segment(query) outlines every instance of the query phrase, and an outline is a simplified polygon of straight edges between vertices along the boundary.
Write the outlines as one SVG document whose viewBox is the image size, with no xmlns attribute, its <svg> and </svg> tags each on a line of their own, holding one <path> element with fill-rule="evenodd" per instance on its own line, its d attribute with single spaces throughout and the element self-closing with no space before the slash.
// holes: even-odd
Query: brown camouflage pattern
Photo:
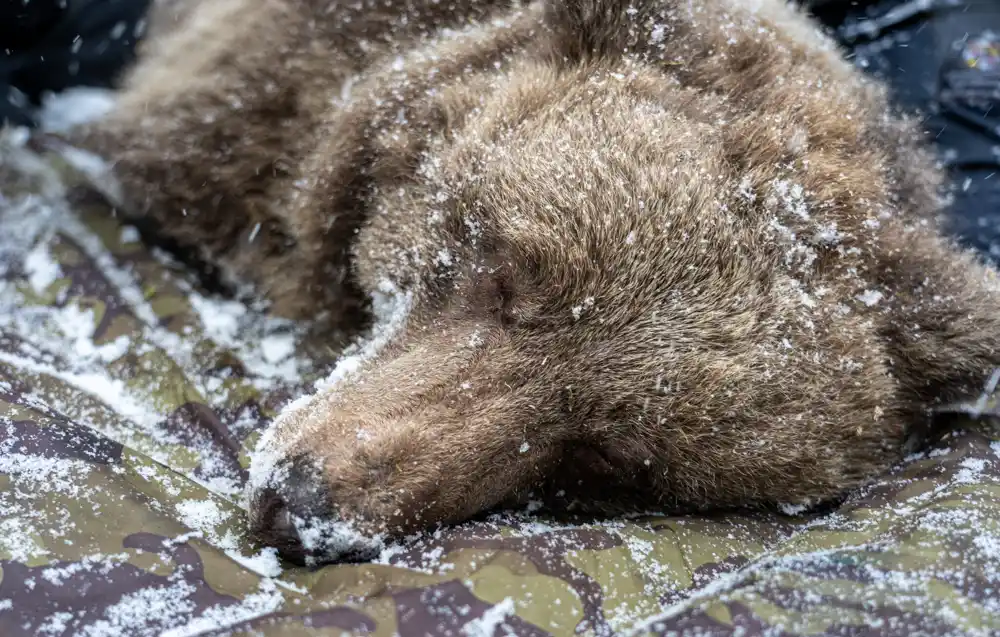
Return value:
<svg viewBox="0 0 1000 637">
<path fill-rule="evenodd" d="M 1000 443 L 989 425 L 963 422 L 933 447 L 852 496 L 834 511 L 808 516 L 731 515 L 713 518 L 646 516 L 617 521 L 553 520 L 536 511 L 498 514 L 388 549 L 377 564 L 327 566 L 316 570 L 290 567 L 245 538 L 240 493 L 254 441 L 278 408 L 328 368 L 329 354 L 303 340 L 300 327 L 277 325 L 298 339 L 300 379 L 263 379 L 235 348 L 214 342 L 192 303 L 196 290 L 184 269 L 144 245 L 100 206 L 77 206 L 74 214 L 38 199 L 13 199 L 8 191 L 0 206 L 0 337 L 0 635 L 402 635 L 1000 635 Z M 261 336 L 248 327 L 238 337 L 251 341 Z M 94 356 L 90 346 L 107 350 L 106 360 Z"/>
</svg>

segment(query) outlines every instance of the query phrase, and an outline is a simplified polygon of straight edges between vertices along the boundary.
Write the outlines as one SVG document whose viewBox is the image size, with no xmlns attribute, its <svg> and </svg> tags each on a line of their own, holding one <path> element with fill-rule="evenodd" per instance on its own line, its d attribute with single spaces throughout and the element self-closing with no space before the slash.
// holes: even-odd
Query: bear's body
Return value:
<svg viewBox="0 0 1000 637">
<path fill-rule="evenodd" d="M 911 124 L 890 117 L 881 88 L 862 81 L 803 17 L 779 0 L 683 2 L 657 0 L 508 3 L 436 0 L 335 2 L 307 0 L 213 0 L 185 10 L 183 22 L 155 38 L 108 118 L 77 134 L 75 142 L 113 161 L 129 213 L 154 221 L 162 233 L 258 288 L 282 315 L 322 317 L 332 332 L 363 328 L 370 294 L 392 289 L 412 310 L 397 337 L 358 373 L 287 410 L 266 433 L 249 492 L 252 526 L 287 556 L 322 560 L 343 558 L 380 542 L 538 494 L 606 512 L 641 507 L 692 509 L 816 502 L 834 498 L 900 459 L 908 437 L 920 435 L 933 404 L 976 396 L 1000 358 L 1000 289 L 994 272 L 955 248 L 935 228 L 938 177 Z"/>
</svg>

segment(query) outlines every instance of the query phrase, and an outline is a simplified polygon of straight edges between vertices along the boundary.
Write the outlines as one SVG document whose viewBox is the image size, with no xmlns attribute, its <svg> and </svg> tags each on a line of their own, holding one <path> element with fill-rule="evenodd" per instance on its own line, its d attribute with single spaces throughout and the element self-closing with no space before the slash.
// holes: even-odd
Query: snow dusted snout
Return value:
<svg viewBox="0 0 1000 637">
<path fill-rule="evenodd" d="M 494 368 L 488 359 L 510 357 L 513 353 L 502 334 L 478 321 L 439 316 L 436 332 L 410 327 L 407 336 L 353 373 L 286 408 L 265 433 L 253 455 L 247 492 L 250 526 L 257 538 L 291 561 L 303 564 L 371 559 L 387 544 L 441 524 L 461 521 L 508 498 L 522 498 L 532 482 L 551 467 L 554 447 L 539 440 L 537 445 L 527 444 L 517 406 L 504 418 L 498 408 L 520 387 L 525 397 L 533 395 L 525 369 Z M 551 433 L 564 436 L 569 430 L 561 426 Z M 519 381 L 507 375 L 512 371 L 523 380 Z"/>
<path fill-rule="evenodd" d="M 250 529 L 261 542 L 278 550 L 282 557 L 297 564 L 310 565 L 333 561 L 363 561 L 373 559 L 384 545 L 380 532 L 363 532 L 355 520 L 341 520 L 324 485 L 321 464 L 296 450 L 302 441 L 303 430 L 295 428 L 294 421 L 310 409 L 320 399 L 314 396 L 304 398 L 288 406 L 261 438 L 253 454 L 246 491 Z"/>
<path fill-rule="evenodd" d="M 325 490 L 319 469 L 305 456 L 299 456 L 294 459 L 276 464 L 263 487 L 252 486 L 248 492 L 251 530 L 264 544 L 276 548 L 285 559 L 298 564 L 311 565 L 332 561 L 366 561 L 375 558 L 384 545 L 381 533 L 362 530 L 366 527 L 357 519 L 340 519 Z"/>
</svg>

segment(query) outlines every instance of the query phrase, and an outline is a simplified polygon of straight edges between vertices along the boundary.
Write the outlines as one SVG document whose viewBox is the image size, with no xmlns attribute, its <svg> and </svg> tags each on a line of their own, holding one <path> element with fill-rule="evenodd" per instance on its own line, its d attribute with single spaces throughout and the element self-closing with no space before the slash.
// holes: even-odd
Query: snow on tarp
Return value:
<svg viewBox="0 0 1000 637">
<path fill-rule="evenodd" d="M 96 635 L 312 634 L 310 630 L 391 635 L 899 634 L 988 635 L 1000 632 L 1000 442 L 970 424 L 857 493 L 835 511 L 812 517 L 750 515 L 709 518 L 646 516 L 610 521 L 550 519 L 534 511 L 499 514 L 386 547 L 373 564 L 300 569 L 281 564 L 273 549 L 254 545 L 246 536 L 242 495 L 251 455 L 264 427 L 283 407 L 350 372 L 386 338 L 378 329 L 338 361 L 309 359 L 304 326 L 268 318 L 261 308 L 205 295 L 176 263 L 144 247 L 134 229 L 119 225 L 105 208 L 70 210 L 60 203 L 6 189 L 0 204 L 0 589 L 0 635 Z M 386 321 L 398 322 L 403 305 L 385 300 Z"/>
</svg>

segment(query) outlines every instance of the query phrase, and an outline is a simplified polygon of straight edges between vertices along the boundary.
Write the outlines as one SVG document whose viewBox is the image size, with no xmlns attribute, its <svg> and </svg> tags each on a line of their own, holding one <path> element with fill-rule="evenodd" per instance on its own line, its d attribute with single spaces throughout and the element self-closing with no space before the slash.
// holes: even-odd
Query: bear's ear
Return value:
<svg viewBox="0 0 1000 637">
<path fill-rule="evenodd" d="M 545 0 L 545 22 L 554 37 L 554 53 L 558 58 L 573 63 L 645 52 L 652 41 L 662 38 L 664 27 L 670 23 L 669 14 L 674 8 L 674 0 Z"/>
</svg>

